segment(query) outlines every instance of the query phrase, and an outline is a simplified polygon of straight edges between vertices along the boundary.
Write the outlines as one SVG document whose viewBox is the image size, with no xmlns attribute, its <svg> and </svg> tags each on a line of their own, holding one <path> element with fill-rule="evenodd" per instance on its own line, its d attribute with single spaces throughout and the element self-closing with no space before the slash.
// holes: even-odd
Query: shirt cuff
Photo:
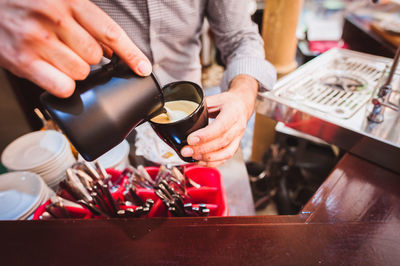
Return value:
<svg viewBox="0 0 400 266">
<path fill-rule="evenodd" d="M 256 79 L 259 83 L 259 92 L 264 92 L 272 89 L 276 82 L 277 76 L 275 68 L 267 61 L 263 59 L 257 58 L 243 58 L 234 60 L 228 65 L 226 70 L 223 75 L 221 83 L 221 91 L 227 91 L 233 78 L 241 74 L 245 74 L 250 76 Z"/>
</svg>

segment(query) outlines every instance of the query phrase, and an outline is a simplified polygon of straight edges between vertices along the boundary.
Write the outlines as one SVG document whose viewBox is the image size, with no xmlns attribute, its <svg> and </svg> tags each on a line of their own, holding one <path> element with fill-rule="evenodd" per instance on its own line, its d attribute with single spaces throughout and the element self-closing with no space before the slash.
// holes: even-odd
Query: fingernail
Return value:
<svg viewBox="0 0 400 266">
<path fill-rule="evenodd" d="M 143 60 L 139 62 L 138 66 L 138 70 L 142 75 L 146 76 L 150 75 L 152 70 L 152 66 L 147 61 Z"/>
<path fill-rule="evenodd" d="M 182 156 L 187 157 L 189 157 L 193 155 L 193 150 L 190 148 L 186 147 L 182 149 L 181 152 Z"/>
<path fill-rule="evenodd" d="M 199 161 L 198 164 L 202 166 L 206 166 L 207 164 L 207 163 L 203 161 Z"/>
<path fill-rule="evenodd" d="M 200 142 L 200 138 L 196 136 L 189 136 L 188 139 L 188 144 L 191 145 L 195 145 L 199 143 Z"/>
</svg>

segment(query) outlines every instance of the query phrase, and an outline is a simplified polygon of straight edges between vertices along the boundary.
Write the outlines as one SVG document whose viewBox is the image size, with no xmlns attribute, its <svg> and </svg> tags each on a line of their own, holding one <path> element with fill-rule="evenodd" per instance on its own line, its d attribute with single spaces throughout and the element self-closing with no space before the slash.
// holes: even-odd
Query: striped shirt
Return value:
<svg viewBox="0 0 400 266">
<path fill-rule="evenodd" d="M 238 74 L 247 74 L 258 80 L 261 89 L 272 89 L 276 79 L 276 72 L 272 65 L 265 60 L 263 41 L 258 32 L 257 26 L 252 22 L 247 10 L 248 0 L 102 0 L 92 0 L 110 16 L 126 31 L 128 35 L 150 60 L 153 64 L 153 70 L 162 84 L 180 80 L 187 80 L 201 84 L 201 69 L 200 56 L 201 44 L 200 39 L 204 18 L 208 20 L 216 45 L 221 52 L 222 59 L 226 66 L 221 85 L 221 90 L 227 90 L 232 79 Z"/>
</svg>

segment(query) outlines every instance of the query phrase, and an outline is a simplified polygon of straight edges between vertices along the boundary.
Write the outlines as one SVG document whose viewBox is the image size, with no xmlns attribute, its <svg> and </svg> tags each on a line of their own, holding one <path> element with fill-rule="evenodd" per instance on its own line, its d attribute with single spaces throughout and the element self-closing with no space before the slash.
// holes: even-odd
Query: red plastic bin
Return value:
<svg viewBox="0 0 400 266">
<path fill-rule="evenodd" d="M 192 202 L 194 207 L 196 204 L 205 203 L 210 211 L 210 216 L 228 216 L 228 206 L 225 191 L 221 174 L 217 169 L 213 168 L 203 167 L 195 165 L 192 165 L 184 168 L 185 175 L 190 178 L 201 186 L 200 188 L 190 187 L 187 190 L 190 197 L 185 199 L 185 203 Z M 142 188 L 137 188 L 136 192 L 143 201 L 150 199 L 154 200 L 154 204 L 148 216 L 149 217 L 166 217 L 170 216 L 165 205 L 157 196 L 152 189 Z M 67 209 L 70 211 L 71 216 L 81 219 L 95 218 L 87 209 L 79 210 Z M 145 169 L 154 180 L 159 170 L 159 167 L 146 167 Z M 35 221 L 45 210 L 45 205 L 49 204 L 49 200 L 37 209 L 33 218 Z M 107 173 L 111 175 L 112 180 L 114 180 L 120 176 L 121 172 L 114 169 L 107 169 Z M 122 185 L 120 188 L 111 195 L 116 199 L 124 200 L 123 199 L 122 193 L 124 189 Z M 136 208 L 136 206 L 121 206 L 121 208 Z M 126 178 L 122 178 L 121 185 L 128 181 Z"/>
</svg>

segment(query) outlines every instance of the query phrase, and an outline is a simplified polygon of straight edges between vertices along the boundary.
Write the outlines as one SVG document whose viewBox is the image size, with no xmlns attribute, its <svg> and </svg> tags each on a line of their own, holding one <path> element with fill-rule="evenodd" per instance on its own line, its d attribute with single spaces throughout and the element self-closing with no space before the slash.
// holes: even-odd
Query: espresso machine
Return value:
<svg viewBox="0 0 400 266">
<path fill-rule="evenodd" d="M 295 71 L 281 79 L 272 91 L 259 94 L 257 102 L 257 112 L 258 112 L 278 121 L 284 122 L 286 126 L 321 139 L 369 161 L 376 163 L 400 174 L 400 70 L 396 67 L 400 56 L 400 46 L 394 59 L 341 49 L 332 49 L 307 63 Z"/>
</svg>

